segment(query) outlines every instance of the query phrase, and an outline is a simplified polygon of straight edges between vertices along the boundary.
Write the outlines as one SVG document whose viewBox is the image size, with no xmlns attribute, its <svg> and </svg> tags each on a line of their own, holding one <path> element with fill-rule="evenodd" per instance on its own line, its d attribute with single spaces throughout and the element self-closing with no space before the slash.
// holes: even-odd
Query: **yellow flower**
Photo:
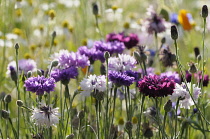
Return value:
<svg viewBox="0 0 210 139">
<path fill-rule="evenodd" d="M 183 9 L 179 11 L 178 20 L 179 22 L 182 26 L 184 30 L 191 30 L 192 28 L 192 26 L 187 16 L 188 12 L 185 10 Z"/>
</svg>

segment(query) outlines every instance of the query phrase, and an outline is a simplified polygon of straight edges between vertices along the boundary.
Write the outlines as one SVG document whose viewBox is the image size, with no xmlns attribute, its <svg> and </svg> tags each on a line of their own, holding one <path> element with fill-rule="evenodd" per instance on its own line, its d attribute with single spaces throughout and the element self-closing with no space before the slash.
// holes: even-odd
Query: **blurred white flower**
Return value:
<svg viewBox="0 0 210 139">
<path fill-rule="evenodd" d="M 188 91 L 187 91 L 187 86 L 188 87 L 189 91 L 190 90 L 193 90 L 192 95 L 192 96 L 196 102 L 198 98 L 201 93 L 200 88 L 198 88 L 194 83 L 192 86 L 193 88 L 191 89 L 191 83 L 188 83 L 186 88 L 185 83 L 183 83 L 180 85 L 177 83 L 176 83 L 174 91 L 174 93 L 171 93 L 173 94 L 169 96 L 172 102 L 177 102 L 178 98 L 181 100 L 179 100 L 180 108 L 190 109 L 191 108 L 189 107 L 194 105 L 194 103 Z"/>
<path fill-rule="evenodd" d="M 49 128 L 51 126 L 55 125 L 59 123 L 59 115 L 60 115 L 58 111 L 59 108 L 54 108 L 54 109 L 50 106 L 45 105 L 47 104 L 41 103 L 40 102 L 40 107 L 38 108 L 34 108 L 33 112 L 32 110 L 32 114 L 31 118 L 35 123 L 37 125 Z"/>
<path fill-rule="evenodd" d="M 119 8 L 115 10 L 111 9 L 109 9 L 105 10 L 106 16 L 106 18 L 109 22 L 120 21 L 122 20 L 122 15 L 123 9 Z"/>
<path fill-rule="evenodd" d="M 57 2 L 67 7 L 68 8 L 72 7 L 76 7 L 80 6 L 80 0 L 60 0 Z"/>
</svg>

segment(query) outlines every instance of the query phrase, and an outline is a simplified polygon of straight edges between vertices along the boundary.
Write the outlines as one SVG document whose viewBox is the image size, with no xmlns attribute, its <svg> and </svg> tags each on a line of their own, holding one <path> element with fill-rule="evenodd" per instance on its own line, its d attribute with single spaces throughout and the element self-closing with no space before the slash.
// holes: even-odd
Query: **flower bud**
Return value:
<svg viewBox="0 0 210 139">
<path fill-rule="evenodd" d="M 127 121 L 125 125 L 125 129 L 129 131 L 131 131 L 133 127 L 133 126 L 132 122 L 128 121 Z"/>
<path fill-rule="evenodd" d="M 13 68 L 15 67 L 10 66 L 9 69 L 10 69 L 10 73 L 11 79 L 15 82 L 17 82 L 17 73 L 15 69 Z"/>
<path fill-rule="evenodd" d="M 92 6 L 92 10 L 94 15 L 97 16 L 98 14 L 98 5 L 95 3 L 93 3 Z"/>
<path fill-rule="evenodd" d="M 203 15 L 200 15 L 204 18 L 208 17 L 208 9 L 207 5 L 203 5 L 202 9 L 202 13 L 201 14 Z"/>
<path fill-rule="evenodd" d="M 42 71 L 38 69 L 37 70 L 37 74 L 40 76 L 42 76 Z"/>
<path fill-rule="evenodd" d="M 51 62 L 51 68 L 55 67 L 60 63 L 56 60 L 55 60 Z"/>
<path fill-rule="evenodd" d="M 85 113 L 84 110 L 81 110 L 78 114 L 78 116 L 80 120 L 84 118 L 85 117 Z"/>
<path fill-rule="evenodd" d="M 138 121 L 137 117 L 132 117 L 132 122 L 133 124 L 137 124 L 138 122 Z"/>
<path fill-rule="evenodd" d="M 1 92 L 0 95 L 0 100 L 4 100 L 4 98 L 6 94 L 5 92 Z"/>
<path fill-rule="evenodd" d="M 197 58 L 197 57 L 200 53 L 199 49 L 200 48 L 196 47 L 194 49 L 195 58 Z"/>
<path fill-rule="evenodd" d="M 178 38 L 178 33 L 177 28 L 174 24 L 172 27 L 171 25 L 171 37 L 173 40 L 177 40 Z"/>
<path fill-rule="evenodd" d="M 30 71 L 28 71 L 27 74 L 27 78 L 30 78 L 32 76 L 32 72 Z"/>
<path fill-rule="evenodd" d="M 189 67 L 190 67 L 188 71 L 193 74 L 194 72 L 195 74 L 198 70 L 194 63 L 189 63 Z"/>
<path fill-rule="evenodd" d="M 173 101 L 169 100 L 165 103 L 164 108 L 165 112 L 170 112 L 172 108 L 172 102 Z"/>
<path fill-rule="evenodd" d="M 52 36 L 54 39 L 56 36 L 56 31 L 53 31 Z"/>
<path fill-rule="evenodd" d="M 110 54 L 107 50 L 104 54 L 105 59 L 108 60 L 109 56 L 110 58 Z"/>
<path fill-rule="evenodd" d="M 166 41 L 166 38 L 164 36 L 161 40 L 161 42 L 163 45 Z"/>
<path fill-rule="evenodd" d="M 6 95 L 4 98 L 4 102 L 9 103 L 10 103 L 12 99 L 10 94 Z"/>
<path fill-rule="evenodd" d="M 8 119 L 9 117 L 9 112 L 5 110 L 0 110 L 0 113 L 2 114 L 0 114 L 4 119 Z"/>
<path fill-rule="evenodd" d="M 19 49 L 19 44 L 17 42 L 15 45 L 15 49 Z"/>
<path fill-rule="evenodd" d="M 18 107 L 22 107 L 23 105 L 23 101 L 22 100 L 18 100 L 17 99 L 16 104 Z"/>
<path fill-rule="evenodd" d="M 74 139 L 74 134 L 73 133 L 67 136 L 66 135 L 66 139 Z"/>
</svg>

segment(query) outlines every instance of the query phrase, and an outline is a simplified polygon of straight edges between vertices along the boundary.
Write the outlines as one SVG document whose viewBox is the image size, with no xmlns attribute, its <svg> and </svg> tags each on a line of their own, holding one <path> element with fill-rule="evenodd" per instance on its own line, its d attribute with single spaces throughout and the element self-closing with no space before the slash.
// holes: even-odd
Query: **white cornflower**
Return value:
<svg viewBox="0 0 210 139">
<path fill-rule="evenodd" d="M 39 108 L 35 108 L 32 113 L 31 119 L 36 123 L 34 124 L 41 126 L 49 128 L 50 126 L 55 125 L 59 123 L 59 118 L 58 118 L 60 114 L 58 113 L 58 109 L 60 108 L 54 108 L 54 109 L 50 106 L 45 105 L 44 103 L 39 103 L 41 104 Z"/>
<path fill-rule="evenodd" d="M 176 83 L 174 91 L 174 94 L 173 92 L 171 96 L 170 94 L 170 98 L 172 102 L 177 102 L 178 98 L 180 98 L 179 102 L 180 106 L 180 108 L 190 109 L 191 108 L 189 107 L 194 105 L 194 103 L 187 89 L 185 84 L 183 82 L 180 86 L 178 83 Z M 193 90 L 192 95 L 192 96 L 196 102 L 201 92 L 200 90 L 202 89 L 198 88 L 194 83 L 192 86 L 193 87 L 191 90 L 191 84 L 189 83 L 187 83 L 187 86 L 190 91 Z"/>
<path fill-rule="evenodd" d="M 118 56 L 120 57 L 110 57 L 108 60 L 108 64 L 109 70 L 120 71 L 124 71 L 133 70 L 131 69 L 135 68 L 136 63 L 137 63 L 134 57 L 126 54 L 119 54 Z"/>
<path fill-rule="evenodd" d="M 99 76 L 93 75 L 89 75 L 88 78 L 84 78 L 80 83 L 80 86 L 82 91 L 81 95 L 84 96 L 90 96 L 91 92 L 95 91 L 93 90 L 98 90 L 100 92 L 104 92 L 106 89 L 106 77 L 103 75 Z M 109 81 L 109 87 L 111 87 L 111 83 Z"/>
</svg>

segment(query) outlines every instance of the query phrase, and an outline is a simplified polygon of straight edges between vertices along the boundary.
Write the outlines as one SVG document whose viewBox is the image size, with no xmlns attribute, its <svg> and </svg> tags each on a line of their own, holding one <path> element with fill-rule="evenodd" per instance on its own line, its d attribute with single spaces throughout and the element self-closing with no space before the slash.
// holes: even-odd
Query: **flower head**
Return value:
<svg viewBox="0 0 210 139">
<path fill-rule="evenodd" d="M 177 102 L 178 99 L 181 99 L 179 100 L 180 108 L 190 109 L 191 108 L 189 107 L 194 105 L 194 103 L 189 93 L 190 93 L 187 89 L 191 90 L 191 84 L 189 83 L 187 83 L 187 86 L 183 83 L 180 85 L 176 83 L 174 91 L 174 93 L 170 95 L 170 98 L 172 102 Z M 194 99 L 196 101 L 201 93 L 200 88 L 199 88 L 194 84 L 192 85 L 193 89 L 192 87 L 193 93 L 192 91 L 192 96 Z"/>
<path fill-rule="evenodd" d="M 119 54 L 121 55 L 117 55 L 120 57 L 111 57 L 107 60 L 109 61 L 108 64 L 109 70 L 119 71 L 123 71 L 121 72 L 125 71 L 132 70 L 135 66 L 137 62 L 136 61 L 134 57 L 129 55 L 123 54 Z"/>
<path fill-rule="evenodd" d="M 160 74 L 161 77 L 165 76 L 169 79 L 174 80 L 176 83 L 180 83 L 181 81 L 181 80 L 178 73 L 170 71 L 163 73 Z"/>
<path fill-rule="evenodd" d="M 154 97 L 154 98 L 157 97 L 164 97 L 172 94 L 173 92 L 174 87 L 175 89 L 175 82 L 172 80 L 171 80 L 165 76 L 161 77 L 157 75 L 150 75 L 146 76 L 143 76 L 145 77 L 138 82 L 139 91 L 145 95 L 145 96 Z"/>
<path fill-rule="evenodd" d="M 114 83 L 117 87 L 118 85 L 118 87 L 123 85 L 125 86 L 129 86 L 134 82 L 135 78 L 133 77 L 128 76 L 126 73 L 115 71 L 109 71 L 108 75 L 110 82 L 111 80 L 113 84 Z"/>
<path fill-rule="evenodd" d="M 55 80 L 54 79 L 50 77 L 51 78 L 46 78 L 43 76 L 39 76 L 37 77 L 32 77 L 28 78 L 25 82 L 24 87 L 26 87 L 26 90 L 29 91 L 33 92 L 35 93 L 36 91 L 36 95 L 43 95 L 45 91 L 48 93 L 50 93 L 50 91 L 54 91 L 55 84 Z"/>
<path fill-rule="evenodd" d="M 28 71 L 32 71 L 32 72 L 36 70 L 37 66 L 35 61 L 31 59 L 22 59 L 18 61 L 19 70 L 19 74 L 22 74 L 22 72 L 25 74 L 27 74 Z M 13 61 L 9 63 L 7 69 L 7 75 L 10 75 L 11 69 L 12 67 L 16 72 L 16 63 L 17 62 Z"/>
<path fill-rule="evenodd" d="M 68 84 L 71 78 L 76 78 L 78 76 L 78 72 L 76 67 L 72 66 L 72 67 L 65 69 L 56 69 L 51 72 L 51 77 L 55 79 L 56 82 L 60 81 L 64 84 Z"/>
<path fill-rule="evenodd" d="M 35 123 L 36 125 L 49 128 L 50 126 L 55 125 L 59 123 L 59 118 L 58 118 L 60 114 L 58 113 L 58 109 L 60 108 L 54 108 L 54 109 L 50 106 L 44 105 L 46 104 L 41 103 L 41 106 L 38 108 L 34 108 L 33 112 L 32 110 L 32 114 L 31 118 Z"/>
</svg>

